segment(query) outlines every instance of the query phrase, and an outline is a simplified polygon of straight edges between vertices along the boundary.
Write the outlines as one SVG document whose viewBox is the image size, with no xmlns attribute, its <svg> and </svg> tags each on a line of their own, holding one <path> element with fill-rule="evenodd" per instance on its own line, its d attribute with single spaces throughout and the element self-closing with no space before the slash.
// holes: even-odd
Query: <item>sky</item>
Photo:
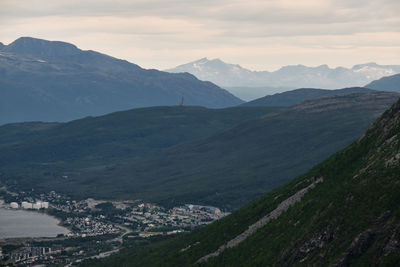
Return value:
<svg viewBox="0 0 400 267">
<path fill-rule="evenodd" d="M 146 68 L 166 69 L 205 57 L 212 58 L 219 58 L 226 62 L 237 64 L 252 70 L 275 70 L 282 66 L 301 64 L 311 66 L 327 64 L 331 67 L 341 66 L 350 67 L 356 64 L 371 62 L 382 64 L 400 64 L 400 0 L 267 0 L 263 1 L 253 0 L 118 0 L 0 0 L 0 42 L 7 44 L 22 36 L 27 36 L 45 39 L 70 42 L 85 50 L 95 50 L 119 58 L 125 59 Z"/>
</svg>

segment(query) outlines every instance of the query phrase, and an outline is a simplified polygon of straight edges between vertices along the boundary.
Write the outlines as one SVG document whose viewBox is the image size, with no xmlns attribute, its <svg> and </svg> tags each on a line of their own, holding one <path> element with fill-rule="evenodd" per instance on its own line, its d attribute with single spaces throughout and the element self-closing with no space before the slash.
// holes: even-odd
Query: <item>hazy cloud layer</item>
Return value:
<svg viewBox="0 0 400 267">
<path fill-rule="evenodd" d="M 81 1 L 73 0 L 32 0 L 26 1 L 0 0 L 0 41 L 6 44 L 21 36 L 30 36 L 53 40 L 62 40 L 74 43 L 80 48 L 97 50 L 118 57 L 127 59 L 143 66 L 163 69 L 203 57 L 219 57 L 228 62 L 237 63 L 252 69 L 267 69 L 272 70 L 282 65 L 293 64 L 317 65 L 326 63 L 332 66 L 342 65 L 346 66 L 373 61 L 383 64 L 400 64 L 400 0 L 306 0 L 298 1 L 286 0 L 260 1 L 252 0 L 246 1 L 174 0 L 118 1 L 92 0 Z"/>
</svg>

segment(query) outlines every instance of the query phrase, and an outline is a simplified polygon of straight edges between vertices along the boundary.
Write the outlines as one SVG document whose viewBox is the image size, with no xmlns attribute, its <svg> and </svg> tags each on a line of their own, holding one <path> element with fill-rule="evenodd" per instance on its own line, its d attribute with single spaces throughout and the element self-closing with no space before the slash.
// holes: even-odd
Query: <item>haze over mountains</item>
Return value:
<svg viewBox="0 0 400 267">
<path fill-rule="evenodd" d="M 285 66 L 273 72 L 265 71 L 252 71 L 237 65 L 226 63 L 219 59 L 211 59 L 204 58 L 199 60 L 178 66 L 174 68 L 166 71 L 176 73 L 187 72 L 194 75 L 201 80 L 210 81 L 228 90 L 244 100 L 250 100 L 270 94 L 298 88 L 313 88 L 334 89 L 355 86 L 364 86 L 372 81 L 382 77 L 400 73 L 400 65 L 379 65 L 375 63 L 360 64 L 349 68 L 340 67 L 334 68 L 330 68 L 326 65 L 314 67 L 309 67 L 302 65 Z"/>
<path fill-rule="evenodd" d="M 8 45 L 0 47 L 0 124 L 23 121 L 66 121 L 91 115 L 100 115 L 119 110 L 150 106 L 171 105 L 179 105 L 183 96 L 185 104 L 217 108 L 233 106 L 243 102 L 228 92 L 209 82 L 204 82 L 199 80 L 191 74 L 173 74 L 160 71 L 143 69 L 137 65 L 93 51 L 84 51 L 69 43 L 49 41 L 27 37 L 22 37 Z"/>
<path fill-rule="evenodd" d="M 240 105 L 243 101 L 211 82 L 199 80 L 189 73 L 170 73 L 154 70 L 143 69 L 134 64 L 93 51 L 82 51 L 72 44 L 61 42 L 49 41 L 27 37 L 22 37 L 8 45 L 0 45 L 0 124 L 27 121 L 67 121 L 88 116 L 95 116 L 117 111 L 140 107 L 177 105 L 183 100 L 185 105 L 195 105 L 213 108 L 219 108 Z M 311 68 L 303 66 L 287 66 L 275 72 L 254 72 L 244 69 L 237 65 L 226 64 L 219 60 L 203 59 L 197 62 L 181 66 L 173 71 L 183 71 L 189 66 L 189 71 L 206 80 L 215 79 L 223 84 L 249 85 L 260 85 L 267 81 L 269 86 L 286 86 L 290 83 L 294 89 L 306 83 L 308 88 L 313 85 L 331 83 L 328 87 L 340 84 L 350 83 L 356 85 L 384 75 L 400 71 L 399 66 L 380 66 L 375 64 L 357 65 L 350 70 L 342 68 L 330 69 L 326 66 Z M 252 98 L 256 95 L 264 96 L 272 92 L 267 90 L 283 91 L 289 87 L 268 88 L 235 88 L 244 99 Z M 373 84 L 374 89 L 382 90 L 378 84 Z"/>
</svg>

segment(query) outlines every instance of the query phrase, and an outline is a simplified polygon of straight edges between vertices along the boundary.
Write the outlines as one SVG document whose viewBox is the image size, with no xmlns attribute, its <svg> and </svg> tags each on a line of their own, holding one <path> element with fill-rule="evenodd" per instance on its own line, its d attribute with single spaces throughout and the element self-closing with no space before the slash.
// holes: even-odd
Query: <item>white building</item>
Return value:
<svg viewBox="0 0 400 267">
<path fill-rule="evenodd" d="M 33 204 L 33 209 L 37 209 L 37 210 L 41 209 L 41 202 L 37 202 Z"/>
<path fill-rule="evenodd" d="M 25 201 L 21 203 L 22 208 L 27 209 L 32 209 L 33 208 L 33 204 Z"/>
<path fill-rule="evenodd" d="M 49 207 L 49 202 L 42 202 L 41 207 L 45 209 L 48 209 Z"/>
<path fill-rule="evenodd" d="M 10 207 L 14 209 L 18 209 L 19 208 L 19 204 L 16 202 L 11 202 L 10 205 Z"/>
</svg>

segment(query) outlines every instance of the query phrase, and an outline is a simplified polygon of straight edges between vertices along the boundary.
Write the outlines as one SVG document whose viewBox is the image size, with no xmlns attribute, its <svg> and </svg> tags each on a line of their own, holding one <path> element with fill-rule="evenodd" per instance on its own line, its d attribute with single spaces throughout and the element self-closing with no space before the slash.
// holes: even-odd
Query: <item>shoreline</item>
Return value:
<svg viewBox="0 0 400 267">
<path fill-rule="evenodd" d="M 27 242 L 38 241 L 36 242 L 47 241 L 51 241 L 64 240 L 67 238 L 65 237 L 11 237 L 7 238 L 0 238 L 0 247 L 3 245 L 12 244 L 16 245 L 17 244 L 23 244 Z"/>
<path fill-rule="evenodd" d="M 28 214 L 26 213 L 31 212 L 31 214 L 33 214 L 46 217 L 51 219 L 54 220 L 54 226 L 56 226 L 62 229 L 63 231 L 60 230 L 57 234 L 49 236 L 46 236 L 46 234 L 42 234 L 45 236 L 29 236 L 27 233 L 27 236 L 23 237 L 0 237 L 0 242 L 3 241 L 3 242 L 7 241 L 8 242 L 14 240 L 23 239 L 27 240 L 38 239 L 56 239 L 63 238 L 71 232 L 71 229 L 68 228 L 62 225 L 62 221 L 61 219 L 49 214 L 45 211 L 41 210 L 37 210 L 17 209 L 13 209 L 5 206 L 4 204 L 4 200 L 0 199 L 0 210 L 3 210 L 9 212 L 18 212 L 24 214 Z M 63 234 L 63 236 L 61 237 L 57 237 L 58 234 Z M 7 226 L 2 228 L 7 229 Z M 7 233 L 7 231 L 4 232 Z"/>
<path fill-rule="evenodd" d="M 4 200 L 0 198 L 0 209 L 11 210 L 16 211 L 20 211 L 32 212 L 42 214 L 44 214 L 57 220 L 58 222 L 57 226 L 58 225 L 59 226 L 67 229 L 70 230 L 69 228 L 64 226 L 61 223 L 62 221 L 63 220 L 53 215 L 48 213 L 49 212 L 45 211 L 49 209 L 38 209 L 40 210 L 32 209 L 24 209 L 20 207 L 16 209 L 11 208 L 4 205 L 5 204 Z"/>
</svg>

